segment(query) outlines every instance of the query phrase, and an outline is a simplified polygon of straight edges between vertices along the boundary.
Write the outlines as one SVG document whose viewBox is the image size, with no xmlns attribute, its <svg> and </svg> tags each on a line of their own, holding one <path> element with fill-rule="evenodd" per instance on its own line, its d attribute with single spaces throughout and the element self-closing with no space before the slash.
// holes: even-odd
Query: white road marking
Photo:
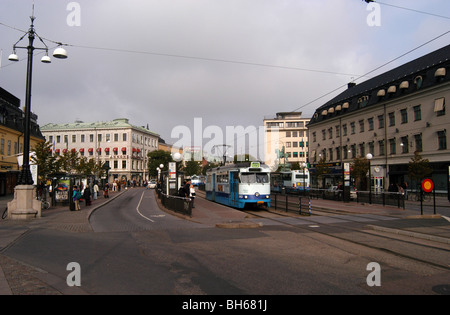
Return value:
<svg viewBox="0 0 450 315">
<path fill-rule="evenodd" d="M 136 208 L 137 211 L 139 215 L 146 219 L 146 220 L 150 221 L 154 223 L 155 221 L 149 218 L 142 214 L 139 210 L 140 205 L 142 201 L 145 191 L 144 191 L 141 196 L 139 203 Z"/>
</svg>

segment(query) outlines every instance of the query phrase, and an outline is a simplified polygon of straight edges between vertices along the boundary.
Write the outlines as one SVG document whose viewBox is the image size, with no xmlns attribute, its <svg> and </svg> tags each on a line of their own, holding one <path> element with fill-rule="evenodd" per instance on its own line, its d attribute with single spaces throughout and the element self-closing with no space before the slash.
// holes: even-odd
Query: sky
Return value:
<svg viewBox="0 0 450 315">
<path fill-rule="evenodd" d="M 384 0 L 373 10 L 362 0 L 83 0 L 76 1 L 56 0 L 0 0 L 0 47 L 2 54 L 0 73 L 0 86 L 25 102 L 26 49 L 16 50 L 21 62 L 13 63 L 7 60 L 13 46 L 28 29 L 34 2 L 35 30 L 50 49 L 51 64 L 40 63 L 43 51 L 35 51 L 31 110 L 37 115 L 40 126 L 50 123 L 69 123 L 79 120 L 86 122 L 108 121 L 118 118 L 128 118 L 132 125 L 147 126 L 170 144 L 195 145 L 213 139 L 212 131 L 216 131 L 215 144 L 231 144 L 225 130 L 239 126 L 249 129 L 262 127 L 264 118 L 273 118 L 277 112 L 301 111 L 304 117 L 311 117 L 316 109 L 344 90 L 346 84 L 352 81 L 358 83 L 447 45 L 450 41 L 449 33 L 366 76 L 361 76 L 450 30 L 450 0 Z M 61 60 L 51 57 L 57 41 L 66 44 L 69 59 Z M 45 47 L 36 37 L 35 47 Z M 233 145 L 236 154 L 244 150 Z M 258 135 L 257 146 L 264 141 Z M 244 143 L 247 149 L 256 144 Z M 26 37 L 20 44 L 27 46 Z"/>
</svg>

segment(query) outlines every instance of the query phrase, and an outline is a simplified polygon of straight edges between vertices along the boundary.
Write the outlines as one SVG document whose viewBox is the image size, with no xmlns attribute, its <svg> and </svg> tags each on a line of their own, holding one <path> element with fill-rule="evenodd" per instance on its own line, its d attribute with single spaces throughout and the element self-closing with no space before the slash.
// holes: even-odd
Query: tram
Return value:
<svg viewBox="0 0 450 315">
<path fill-rule="evenodd" d="M 228 165 L 208 170 L 206 174 L 206 199 L 229 206 L 242 209 L 247 205 L 257 205 L 269 207 L 271 202 L 270 191 L 270 170 L 268 166 L 260 162 L 245 162 L 236 164 Z"/>
<path fill-rule="evenodd" d="M 281 192 L 284 187 L 287 192 L 297 192 L 302 191 L 309 190 L 310 186 L 310 175 L 308 169 L 302 170 L 295 170 L 279 172 L 274 172 L 270 174 L 271 188 L 271 192 Z"/>
</svg>

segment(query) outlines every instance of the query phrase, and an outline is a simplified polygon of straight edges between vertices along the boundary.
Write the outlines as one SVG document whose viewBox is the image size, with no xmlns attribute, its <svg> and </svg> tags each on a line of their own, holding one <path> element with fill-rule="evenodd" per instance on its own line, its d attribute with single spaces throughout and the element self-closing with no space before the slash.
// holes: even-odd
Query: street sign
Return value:
<svg viewBox="0 0 450 315">
<path fill-rule="evenodd" d="M 433 191 L 434 185 L 433 181 L 430 179 L 424 179 L 422 182 L 422 188 L 424 192 L 429 193 Z"/>
</svg>

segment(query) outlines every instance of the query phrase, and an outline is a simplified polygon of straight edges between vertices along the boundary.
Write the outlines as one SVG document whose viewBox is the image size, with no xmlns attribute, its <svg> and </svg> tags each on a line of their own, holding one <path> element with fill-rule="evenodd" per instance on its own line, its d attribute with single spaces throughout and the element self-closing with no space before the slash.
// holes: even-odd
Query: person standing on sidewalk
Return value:
<svg viewBox="0 0 450 315">
<path fill-rule="evenodd" d="M 90 188 L 88 184 L 87 183 L 84 191 L 84 198 L 86 206 L 90 206 L 91 204 L 91 192 Z"/>
<path fill-rule="evenodd" d="M 80 210 L 80 206 L 79 201 L 81 197 L 81 192 L 79 190 L 77 186 L 74 186 L 73 194 L 72 198 L 75 205 L 75 211 L 79 211 Z"/>
<path fill-rule="evenodd" d="M 99 188 L 96 181 L 94 182 L 93 191 L 93 199 L 96 200 L 97 200 L 99 189 Z"/>
</svg>

